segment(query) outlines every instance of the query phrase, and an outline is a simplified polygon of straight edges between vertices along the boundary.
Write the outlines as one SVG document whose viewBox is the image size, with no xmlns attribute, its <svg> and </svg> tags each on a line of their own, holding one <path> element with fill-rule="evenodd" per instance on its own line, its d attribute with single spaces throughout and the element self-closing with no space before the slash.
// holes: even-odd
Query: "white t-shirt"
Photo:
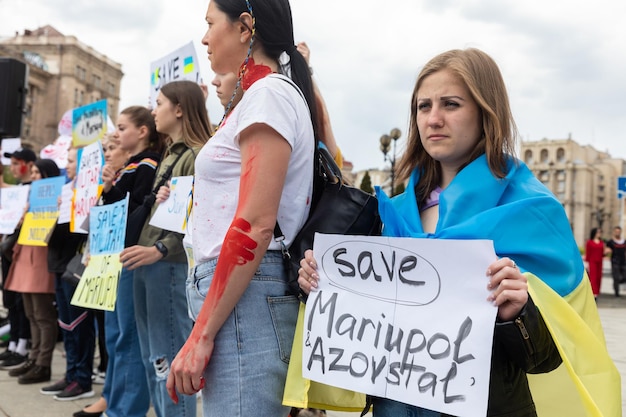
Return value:
<svg viewBox="0 0 626 417">
<path fill-rule="evenodd" d="M 277 220 L 286 238 L 285 245 L 289 245 L 304 223 L 309 213 L 312 190 L 313 159 L 315 143 L 308 107 L 303 97 L 291 82 L 280 79 L 281 75 L 270 75 L 254 83 L 245 93 L 242 99 L 217 132 L 202 148 L 195 161 L 195 174 L 193 220 L 193 253 L 196 265 L 218 257 L 225 236 L 232 222 L 237 209 L 242 168 L 241 154 L 239 146 L 239 136 L 242 131 L 253 124 L 262 123 L 274 129 L 288 142 L 292 150 L 278 212 Z M 280 245 L 272 239 L 268 250 L 280 250 Z"/>
</svg>

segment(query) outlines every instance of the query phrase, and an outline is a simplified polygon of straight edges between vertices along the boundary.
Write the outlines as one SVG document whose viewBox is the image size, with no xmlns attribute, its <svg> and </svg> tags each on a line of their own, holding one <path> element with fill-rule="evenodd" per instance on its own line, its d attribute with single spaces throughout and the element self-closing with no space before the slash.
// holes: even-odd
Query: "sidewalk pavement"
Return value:
<svg viewBox="0 0 626 417">
<path fill-rule="evenodd" d="M 91 398 L 65 402 L 56 401 L 50 396 L 46 396 L 39 393 L 39 389 L 48 384 L 18 385 L 15 378 L 8 376 L 8 371 L 0 371 L 0 417 L 71 417 L 73 413 L 96 400 L 101 394 L 102 385 L 94 385 L 95 396 Z M 626 333 L 626 285 L 622 286 L 622 297 L 614 297 L 612 287 L 612 279 L 605 274 L 602 284 L 601 294 L 598 300 L 598 307 L 605 333 L 608 350 L 622 376 L 622 380 L 626 379 Z M 52 382 L 63 377 L 65 363 L 62 354 L 62 345 L 60 342 L 55 350 L 52 368 Z M 328 412 L 328 417 L 357 417 L 359 413 L 350 413 Z M 626 415 L 626 391 L 622 383 L 622 402 L 624 414 Z M 155 411 L 151 409 L 146 417 L 155 417 Z M 201 417 L 201 408 L 199 403 L 198 416 Z"/>
</svg>

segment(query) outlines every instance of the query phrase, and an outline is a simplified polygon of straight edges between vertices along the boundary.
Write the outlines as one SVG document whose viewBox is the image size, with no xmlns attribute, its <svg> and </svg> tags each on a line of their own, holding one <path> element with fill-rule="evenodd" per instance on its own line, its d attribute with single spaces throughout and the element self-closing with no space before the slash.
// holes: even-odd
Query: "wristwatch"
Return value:
<svg viewBox="0 0 626 417">
<path fill-rule="evenodd" d="M 161 241 L 157 241 L 154 245 L 157 249 L 163 256 L 163 258 L 167 257 L 168 253 L 168 250 L 166 246 Z"/>
</svg>

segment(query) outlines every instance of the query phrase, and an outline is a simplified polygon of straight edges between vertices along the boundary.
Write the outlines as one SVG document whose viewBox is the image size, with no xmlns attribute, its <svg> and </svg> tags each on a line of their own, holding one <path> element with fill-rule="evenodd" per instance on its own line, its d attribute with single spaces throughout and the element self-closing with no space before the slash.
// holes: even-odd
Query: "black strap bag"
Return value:
<svg viewBox="0 0 626 417">
<path fill-rule="evenodd" d="M 129 247 L 137 244 L 142 230 L 156 200 L 156 195 L 159 190 L 171 176 L 174 167 L 185 152 L 186 150 L 178 154 L 175 160 L 167 169 L 151 193 L 145 196 L 142 204 L 136 208 L 128 215 L 125 239 L 125 247 Z"/>
<path fill-rule="evenodd" d="M 77 286 L 83 274 L 86 267 L 82 262 L 83 254 L 82 252 L 78 252 L 73 256 L 69 262 L 66 267 L 66 271 L 62 274 L 61 279 L 68 282 L 73 286 Z"/>
<path fill-rule="evenodd" d="M 290 293 L 304 297 L 297 284 L 299 264 L 307 249 L 312 249 L 315 232 L 330 234 L 359 235 L 380 235 L 382 225 L 378 210 L 378 202 L 376 197 L 357 188 L 347 185 L 343 180 L 341 172 L 328 151 L 319 147 L 315 152 L 315 164 L 312 205 L 308 218 L 288 249 L 284 246 L 284 236 L 277 222 L 274 232 L 275 240 L 282 244 L 283 259 L 289 280 Z"/>
</svg>

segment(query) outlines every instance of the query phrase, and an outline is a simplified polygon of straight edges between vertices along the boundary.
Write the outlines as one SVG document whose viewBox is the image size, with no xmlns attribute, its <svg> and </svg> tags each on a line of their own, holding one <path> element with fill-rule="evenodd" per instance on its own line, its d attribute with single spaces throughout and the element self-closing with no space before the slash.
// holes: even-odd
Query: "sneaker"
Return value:
<svg viewBox="0 0 626 417">
<path fill-rule="evenodd" d="M 106 373 L 101 371 L 97 371 L 96 369 L 92 375 L 92 383 L 98 385 L 102 385 L 105 383 L 105 379 Z"/>
<path fill-rule="evenodd" d="M 31 369 L 35 366 L 35 360 L 33 359 L 27 359 L 21 366 L 13 369 L 9 370 L 8 374 L 13 377 L 20 376 L 27 373 Z"/>
<path fill-rule="evenodd" d="M 95 394 L 93 390 L 87 390 L 83 388 L 76 382 L 71 382 L 62 392 L 54 396 L 54 399 L 60 401 L 70 401 L 78 399 L 85 398 L 93 397 Z"/>
<path fill-rule="evenodd" d="M 21 355 L 15 352 L 11 352 L 11 356 L 0 363 L 0 369 L 8 370 L 17 368 L 21 366 L 27 359 L 27 355 Z"/>
<path fill-rule="evenodd" d="M 71 383 L 65 380 L 66 379 L 61 379 L 53 384 L 42 388 L 40 389 L 40 393 L 46 395 L 54 395 L 59 394 L 64 391 L 64 389 L 68 387 Z"/>
<path fill-rule="evenodd" d="M 29 371 L 22 375 L 18 379 L 18 383 L 24 385 L 28 384 L 32 384 L 50 381 L 51 377 L 51 368 L 48 366 L 44 366 L 34 365 Z"/>
</svg>

